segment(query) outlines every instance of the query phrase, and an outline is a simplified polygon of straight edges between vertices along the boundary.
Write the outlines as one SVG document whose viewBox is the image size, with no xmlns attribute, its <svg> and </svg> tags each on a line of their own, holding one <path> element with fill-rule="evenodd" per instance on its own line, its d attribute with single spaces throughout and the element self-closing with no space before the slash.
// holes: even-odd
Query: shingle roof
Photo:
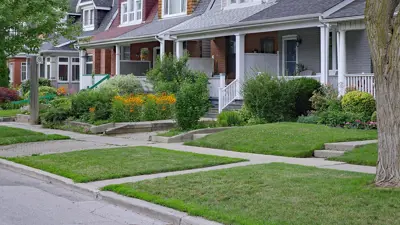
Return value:
<svg viewBox="0 0 400 225">
<path fill-rule="evenodd" d="M 365 7 L 365 0 L 355 0 L 355 1 L 346 6 L 340 10 L 334 13 L 327 17 L 327 19 L 339 18 L 346 17 L 360 16 L 364 15 Z"/>
<path fill-rule="evenodd" d="M 311 14 L 315 14 L 322 13 L 333 7 L 344 0 L 277 0 L 276 4 L 257 13 L 241 21 L 252 21 L 270 19 L 288 17 L 293 16 L 297 16 Z"/>
<path fill-rule="evenodd" d="M 113 1 L 114 0 L 93 0 L 96 6 L 99 7 L 112 7 Z"/>
<path fill-rule="evenodd" d="M 69 0 L 70 5 L 69 10 L 68 12 L 71 13 L 76 13 L 76 6 L 79 0 Z"/>
<path fill-rule="evenodd" d="M 40 52 L 45 51 L 67 51 L 65 50 L 72 51 L 77 51 L 73 48 L 74 47 L 69 44 L 70 40 L 63 37 L 60 37 L 56 42 L 56 43 L 54 46 L 52 42 L 47 42 L 43 43 L 40 49 Z M 59 47 L 55 47 L 60 45 L 62 45 L 64 46 Z M 64 43 L 65 45 L 63 45 Z"/>
<path fill-rule="evenodd" d="M 149 36 L 156 35 L 173 27 L 185 22 L 202 14 L 206 11 L 209 5 L 211 0 L 200 0 L 197 6 L 192 14 L 188 16 L 178 17 L 175 18 L 161 19 L 158 18 L 157 14 L 155 15 L 153 20 L 152 22 L 119 36 L 117 39 L 134 37 Z"/>
</svg>

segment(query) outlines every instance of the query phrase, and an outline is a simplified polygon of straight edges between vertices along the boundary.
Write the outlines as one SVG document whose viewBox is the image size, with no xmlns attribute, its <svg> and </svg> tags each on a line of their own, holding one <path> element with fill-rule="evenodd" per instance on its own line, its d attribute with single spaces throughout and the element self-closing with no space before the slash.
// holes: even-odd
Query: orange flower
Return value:
<svg viewBox="0 0 400 225">
<path fill-rule="evenodd" d="M 65 87 L 62 86 L 58 88 L 57 91 L 57 95 L 60 96 L 66 95 L 67 91 L 66 91 Z"/>
<path fill-rule="evenodd" d="M 89 112 L 92 113 L 96 112 L 95 111 L 95 107 L 91 107 L 90 109 L 89 107 Z"/>
</svg>

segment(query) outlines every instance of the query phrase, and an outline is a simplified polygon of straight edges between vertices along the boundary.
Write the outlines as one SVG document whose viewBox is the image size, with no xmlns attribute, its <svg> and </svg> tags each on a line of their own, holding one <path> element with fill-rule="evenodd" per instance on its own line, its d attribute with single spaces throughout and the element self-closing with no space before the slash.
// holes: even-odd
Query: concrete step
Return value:
<svg viewBox="0 0 400 225">
<path fill-rule="evenodd" d="M 204 137 L 208 135 L 211 135 L 209 134 L 193 134 L 193 140 L 199 139 Z"/>
<path fill-rule="evenodd" d="M 331 143 L 327 143 L 325 144 L 325 148 L 326 150 L 341 151 L 350 151 L 357 147 L 359 147 L 370 144 L 379 142 L 376 140 L 368 140 L 366 141 L 359 141 L 345 142 Z"/>
<path fill-rule="evenodd" d="M 314 153 L 314 157 L 319 158 L 323 158 L 336 157 L 340 156 L 344 154 L 344 151 L 328 150 L 315 150 Z"/>
</svg>

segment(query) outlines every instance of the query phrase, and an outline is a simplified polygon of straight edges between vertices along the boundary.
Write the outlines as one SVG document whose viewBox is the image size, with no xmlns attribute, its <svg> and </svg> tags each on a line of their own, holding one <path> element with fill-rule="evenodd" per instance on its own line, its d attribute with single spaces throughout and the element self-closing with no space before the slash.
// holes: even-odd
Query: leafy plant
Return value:
<svg viewBox="0 0 400 225">
<path fill-rule="evenodd" d="M 320 118 L 319 123 L 334 127 L 342 127 L 347 123 L 353 122 L 354 121 L 358 121 L 367 122 L 368 119 L 365 119 L 362 114 L 360 114 L 349 112 L 333 110 L 328 110 L 318 114 L 319 118 Z"/>
<path fill-rule="evenodd" d="M 294 89 L 295 105 L 296 115 L 298 116 L 303 115 L 307 115 L 309 111 L 313 110 L 312 105 L 310 99 L 313 95 L 313 93 L 321 88 L 321 86 L 320 82 L 314 79 L 310 78 L 298 78 L 300 79 L 296 79 L 288 81 L 288 87 L 290 87 Z"/>
<path fill-rule="evenodd" d="M 29 90 L 30 92 L 30 80 L 25 80 L 27 81 L 24 81 L 21 85 L 22 94 L 25 95 Z M 43 78 L 39 78 L 39 87 L 44 86 L 52 87 L 51 86 L 51 81 L 48 79 Z"/>
<path fill-rule="evenodd" d="M 373 122 L 377 122 L 377 113 L 378 112 L 374 111 L 371 117 L 371 121 Z"/>
<path fill-rule="evenodd" d="M 343 110 L 348 112 L 355 113 L 364 114 L 364 116 L 366 116 L 370 118 L 373 113 L 376 109 L 376 103 L 374 97 L 370 94 L 366 92 L 356 91 L 351 91 L 344 95 L 341 101 L 342 106 Z"/>
<path fill-rule="evenodd" d="M 310 114 L 312 115 L 305 116 L 303 115 L 298 117 L 298 118 L 297 122 L 299 123 L 314 124 L 318 124 L 320 120 L 320 117 L 316 116 L 318 115 Z"/>
<path fill-rule="evenodd" d="M 331 86 L 327 86 L 323 85 L 319 90 L 315 90 L 313 93 L 312 97 L 310 99 L 312 108 L 319 112 L 325 111 L 329 109 L 330 110 L 335 110 L 340 111 L 341 109 L 341 100 L 338 96 L 338 93 L 336 89 L 335 89 Z"/>
<path fill-rule="evenodd" d="M 51 129 L 53 125 L 61 124 L 64 121 L 71 115 L 71 106 L 72 104 L 71 99 L 64 97 L 59 97 L 61 98 L 56 98 L 50 102 L 50 104 L 44 111 L 41 115 L 41 122 L 46 125 L 44 126 L 51 127 Z"/>
<path fill-rule="evenodd" d="M 0 104 L 18 100 L 19 98 L 18 92 L 16 90 L 4 87 L 0 87 Z"/>
<path fill-rule="evenodd" d="M 223 126 L 221 127 L 232 126 L 242 126 L 244 123 L 244 121 L 239 112 L 235 111 L 223 111 L 218 115 L 217 120 L 218 125 Z"/>
<path fill-rule="evenodd" d="M 143 88 L 140 82 L 137 78 L 137 77 L 132 74 L 128 75 L 118 75 L 111 78 L 101 85 L 98 89 L 102 91 L 106 90 L 115 92 L 120 95 L 139 94 L 144 92 Z"/>
<path fill-rule="evenodd" d="M 57 93 L 57 89 L 53 87 L 49 86 L 39 86 L 38 91 L 38 93 L 40 97 L 48 95 L 56 95 Z M 30 98 L 30 91 L 29 91 L 25 93 L 24 98 L 26 99 Z"/>
</svg>

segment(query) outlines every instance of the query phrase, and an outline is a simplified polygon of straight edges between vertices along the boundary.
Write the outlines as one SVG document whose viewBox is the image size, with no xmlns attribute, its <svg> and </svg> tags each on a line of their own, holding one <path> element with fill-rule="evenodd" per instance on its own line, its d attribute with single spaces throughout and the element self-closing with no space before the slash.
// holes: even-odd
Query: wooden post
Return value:
<svg viewBox="0 0 400 225">
<path fill-rule="evenodd" d="M 38 80 L 37 69 L 36 56 L 31 56 L 30 59 L 30 70 L 29 68 L 30 78 L 30 123 L 34 125 L 38 124 L 39 120 L 39 105 L 38 90 L 39 84 Z"/>
</svg>

